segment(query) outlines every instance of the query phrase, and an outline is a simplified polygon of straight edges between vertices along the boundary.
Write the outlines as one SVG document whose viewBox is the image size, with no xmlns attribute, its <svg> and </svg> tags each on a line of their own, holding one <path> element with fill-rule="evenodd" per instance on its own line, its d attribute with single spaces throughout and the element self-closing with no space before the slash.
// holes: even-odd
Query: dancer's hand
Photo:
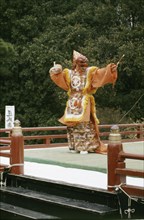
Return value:
<svg viewBox="0 0 144 220">
<path fill-rule="evenodd" d="M 117 70 L 118 65 L 114 64 L 111 65 L 111 70 L 112 72 L 116 72 Z"/>
<path fill-rule="evenodd" d="M 54 64 L 54 66 L 50 69 L 49 73 L 50 71 L 50 74 L 58 74 L 62 72 L 62 66 L 59 64 Z"/>
</svg>

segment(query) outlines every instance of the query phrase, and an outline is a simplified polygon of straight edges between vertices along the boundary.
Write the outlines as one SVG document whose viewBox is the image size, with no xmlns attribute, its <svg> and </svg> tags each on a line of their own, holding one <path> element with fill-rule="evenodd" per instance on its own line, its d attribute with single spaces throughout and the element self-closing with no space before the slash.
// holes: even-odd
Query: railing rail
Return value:
<svg viewBox="0 0 144 220">
<path fill-rule="evenodd" d="M 133 154 L 129 153 L 121 152 L 120 151 L 118 160 L 121 161 L 124 159 L 131 159 L 144 160 L 144 155 Z"/>
</svg>

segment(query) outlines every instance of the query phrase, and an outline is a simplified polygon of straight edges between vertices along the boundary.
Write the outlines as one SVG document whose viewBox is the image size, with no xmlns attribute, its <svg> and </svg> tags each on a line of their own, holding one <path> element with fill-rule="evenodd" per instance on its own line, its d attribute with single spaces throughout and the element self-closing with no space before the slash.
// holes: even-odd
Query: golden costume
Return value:
<svg viewBox="0 0 144 220">
<path fill-rule="evenodd" d="M 96 66 L 88 67 L 83 68 L 81 72 L 76 68 L 72 69 L 67 69 L 62 70 L 62 67 L 58 64 L 50 69 L 50 76 L 54 83 L 66 91 L 68 95 L 68 100 L 66 104 L 66 108 L 63 117 L 58 120 L 67 126 L 69 147 L 70 150 L 74 150 L 77 152 L 91 152 L 104 153 L 105 149 L 99 137 L 99 133 L 98 126 L 99 121 L 96 115 L 95 100 L 93 96 L 96 92 L 98 88 L 103 86 L 108 83 L 114 84 L 117 78 L 117 71 L 111 71 L 115 64 L 110 64 L 105 67 L 100 69 Z M 76 62 L 77 58 L 84 56 L 74 50 L 73 62 Z"/>
</svg>

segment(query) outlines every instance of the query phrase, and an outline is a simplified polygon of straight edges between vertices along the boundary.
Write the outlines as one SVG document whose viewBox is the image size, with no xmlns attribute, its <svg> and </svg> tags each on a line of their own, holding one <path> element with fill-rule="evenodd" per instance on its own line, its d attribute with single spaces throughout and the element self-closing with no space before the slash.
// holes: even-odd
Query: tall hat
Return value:
<svg viewBox="0 0 144 220">
<path fill-rule="evenodd" d="M 73 51 L 73 64 L 75 64 L 77 59 L 80 58 L 87 59 L 86 56 L 85 56 L 74 50 Z"/>
</svg>

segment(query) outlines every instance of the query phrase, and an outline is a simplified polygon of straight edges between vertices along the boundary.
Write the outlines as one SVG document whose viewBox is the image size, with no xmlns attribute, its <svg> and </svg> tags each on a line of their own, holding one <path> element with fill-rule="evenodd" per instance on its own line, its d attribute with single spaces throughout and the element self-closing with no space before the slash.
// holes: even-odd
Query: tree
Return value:
<svg viewBox="0 0 144 220">
<path fill-rule="evenodd" d="M 3 39 L 0 39 L 0 77 L 2 77 L 9 76 L 10 72 L 9 69 L 11 62 L 13 59 L 13 57 L 15 54 L 14 48 L 12 44 L 4 41 Z"/>
<path fill-rule="evenodd" d="M 0 88 L 1 99 L 0 102 L 0 112 L 4 117 L 4 109 L 5 105 L 15 105 L 16 109 L 16 116 L 21 122 L 23 126 L 45 126 L 58 124 L 57 120 L 63 113 L 66 100 L 66 93 L 55 86 L 50 79 L 48 72 L 54 61 L 63 65 L 63 67 L 71 67 L 72 63 L 72 55 L 73 49 L 77 50 L 87 56 L 91 65 L 96 65 L 101 67 L 110 62 L 117 62 L 123 53 L 125 56 L 119 67 L 119 78 L 113 90 L 109 85 L 99 90 L 95 96 L 98 107 L 103 108 L 113 108 L 118 109 L 122 112 L 127 112 L 134 104 L 144 92 L 144 81 L 143 46 L 144 41 L 143 36 L 143 18 L 144 8 L 142 0 L 136 1 L 114 0 L 79 0 L 81 1 L 67 0 L 54 1 L 48 0 L 20 0 L 1 0 L 0 12 L 1 38 L 3 42 L 9 44 L 10 48 L 14 48 L 14 55 L 5 58 L 3 69 L 9 62 L 9 74 L 7 68 L 1 76 L 3 83 Z M 142 120 L 144 107 L 143 96 L 128 115 L 135 121 Z M 1 126 L 4 126 L 4 118 L 2 116 Z M 6 74 L 12 78 L 6 78 Z"/>
</svg>

